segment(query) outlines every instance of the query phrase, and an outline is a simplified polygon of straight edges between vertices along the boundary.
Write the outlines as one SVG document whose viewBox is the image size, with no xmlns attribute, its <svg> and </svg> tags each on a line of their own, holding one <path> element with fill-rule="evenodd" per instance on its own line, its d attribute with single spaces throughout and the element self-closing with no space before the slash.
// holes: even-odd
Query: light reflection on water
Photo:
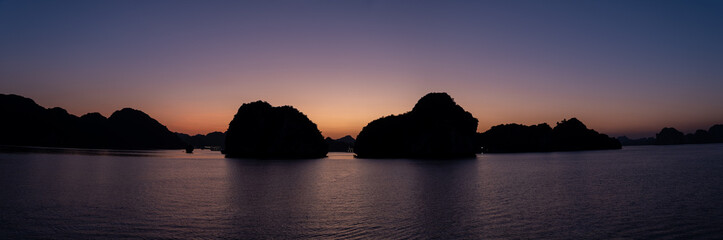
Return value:
<svg viewBox="0 0 723 240">
<path fill-rule="evenodd" d="M 445 161 L 394 159 L 384 160 L 356 159 L 349 153 L 330 153 L 326 159 L 264 161 L 243 159 L 226 159 L 218 152 L 200 150 L 188 155 L 181 150 L 145 151 L 134 154 L 69 154 L 50 151 L 0 153 L 0 238 L 63 238 L 74 239 L 97 238 L 201 238 L 224 239 L 251 238 L 443 238 L 541 238 L 550 239 L 593 238 L 723 238 L 723 189 L 723 144 L 708 145 L 631 147 L 618 151 L 481 155 L 476 159 Z"/>
</svg>

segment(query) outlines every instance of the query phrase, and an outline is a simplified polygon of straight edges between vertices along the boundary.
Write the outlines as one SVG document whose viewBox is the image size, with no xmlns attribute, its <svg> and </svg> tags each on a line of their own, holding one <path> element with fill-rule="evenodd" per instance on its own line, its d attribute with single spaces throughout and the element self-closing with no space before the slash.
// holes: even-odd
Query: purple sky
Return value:
<svg viewBox="0 0 723 240">
<path fill-rule="evenodd" d="M 502 123 L 535 124 L 545 122 L 552 124 L 565 118 L 576 117 L 592 128 L 612 136 L 648 137 L 668 125 L 688 133 L 723 121 L 723 1 L 288 1 L 0 1 L 0 93 L 12 93 L 31 98 L 45 107 L 62 107 L 77 115 L 97 111 L 106 116 L 122 107 L 132 107 L 144 111 L 175 131 L 194 134 L 225 130 L 240 104 L 262 99 L 274 105 L 293 105 L 315 122 L 326 137 L 356 136 L 366 123 L 382 116 L 407 112 L 426 92 L 445 91 L 480 121 L 479 132 Z"/>
</svg>

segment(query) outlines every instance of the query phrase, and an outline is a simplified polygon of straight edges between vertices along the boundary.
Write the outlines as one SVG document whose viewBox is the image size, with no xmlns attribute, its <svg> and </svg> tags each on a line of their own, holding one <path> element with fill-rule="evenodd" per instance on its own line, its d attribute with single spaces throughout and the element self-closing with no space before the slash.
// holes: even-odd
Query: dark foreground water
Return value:
<svg viewBox="0 0 723 240">
<path fill-rule="evenodd" d="M 326 159 L 291 161 L 260 161 L 223 158 L 220 153 L 200 150 L 193 154 L 186 154 L 181 151 L 155 151 L 139 152 L 79 150 L 57 151 L 47 149 L 0 153 L 0 239 L 46 238 L 51 239 L 159 239 L 338 238 L 342 239 L 369 238 L 373 239 L 428 238 L 454 239 L 465 238 L 599 239 L 618 238 L 646 239 L 650 238 L 723 239 L 723 144 L 704 145 L 628 147 L 618 151 L 481 155 L 476 159 L 452 161 L 379 160 L 355 159 L 349 154 L 333 153 Z"/>
</svg>

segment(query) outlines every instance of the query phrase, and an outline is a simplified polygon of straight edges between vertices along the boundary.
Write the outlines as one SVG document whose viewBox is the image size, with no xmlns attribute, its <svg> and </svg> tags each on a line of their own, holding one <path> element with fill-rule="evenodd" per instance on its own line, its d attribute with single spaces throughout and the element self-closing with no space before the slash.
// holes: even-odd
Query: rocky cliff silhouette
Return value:
<svg viewBox="0 0 723 240">
<path fill-rule="evenodd" d="M 420 99 L 411 111 L 400 115 L 393 115 L 380 118 L 369 123 L 358 135 L 354 150 L 357 156 L 363 158 L 463 158 L 474 157 L 477 149 L 474 139 L 478 121 L 471 114 L 455 103 L 453 99 L 446 93 L 429 93 Z"/>
<path fill-rule="evenodd" d="M 31 99 L 15 95 L 0 94 L 0 112 L 4 113 L 0 121 L 0 144 L 7 145 L 90 148 L 127 149 L 179 149 L 185 147 L 184 143 L 164 126 L 143 112 L 128 108 L 117 111 L 107 118 L 98 113 L 91 113 L 78 117 L 61 108 L 55 108 L 47 109 L 40 106 Z"/>
<path fill-rule="evenodd" d="M 582 122 L 575 118 L 571 118 L 557 123 L 556 127 L 552 128 L 546 124 L 541 124 L 530 126 L 515 124 L 498 125 L 485 132 L 478 135 L 479 144 L 483 152 L 488 153 L 542 152 L 616 149 L 620 149 L 621 145 L 619 141 L 606 135 L 587 128 Z"/>
<path fill-rule="evenodd" d="M 315 123 L 309 120 L 307 116 L 291 106 L 273 107 L 268 102 L 258 101 L 243 104 L 229 125 L 229 129 L 226 133 L 226 144 L 225 153 L 227 157 L 242 158 L 261 158 L 265 159 L 272 158 L 286 159 L 305 158 L 318 158 L 325 157 L 328 151 L 326 143 Z"/>
</svg>

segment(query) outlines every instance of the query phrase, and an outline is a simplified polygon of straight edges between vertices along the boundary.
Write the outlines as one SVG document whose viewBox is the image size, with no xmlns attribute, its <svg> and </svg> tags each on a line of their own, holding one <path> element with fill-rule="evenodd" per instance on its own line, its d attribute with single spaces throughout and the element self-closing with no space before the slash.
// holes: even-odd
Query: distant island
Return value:
<svg viewBox="0 0 723 240">
<path fill-rule="evenodd" d="M 246 103 L 241 106 L 231 122 L 226 133 L 225 150 L 226 157 L 236 158 L 281 159 L 321 158 L 326 156 L 328 149 L 327 145 L 316 124 L 309 120 L 307 116 L 291 106 L 272 107 L 269 103 L 260 101 Z"/>
<path fill-rule="evenodd" d="M 86 148 L 111 149 L 180 149 L 188 145 L 157 121 L 141 111 L 129 108 L 125 108 L 117 111 L 107 118 L 98 113 L 89 113 L 80 117 L 70 114 L 64 109 L 58 107 L 47 109 L 38 105 L 31 99 L 16 95 L 0 94 L 0 111 L 3 116 L 0 120 L 0 144 L 5 145 Z"/>
<path fill-rule="evenodd" d="M 79 117 L 71 114 L 62 108 L 44 108 L 28 98 L 11 94 L 0 94 L 0 111 L 4 115 L 0 120 L 0 145 L 112 149 L 178 149 L 209 148 L 213 150 L 223 150 L 227 157 L 250 158 L 322 158 L 329 152 L 353 152 L 359 158 L 430 158 L 441 159 L 474 157 L 476 153 L 506 153 L 568 151 L 619 149 L 624 145 L 658 145 L 723 143 L 723 124 L 714 125 L 707 130 L 700 129 L 692 133 L 685 134 L 672 127 L 663 128 L 655 137 L 631 139 L 624 136 L 613 138 L 588 128 L 578 118 L 564 119 L 553 128 L 545 123 L 529 126 L 517 124 L 504 124 L 495 126 L 482 133 L 476 133 L 478 120 L 456 103 L 452 97 L 445 93 L 429 93 L 420 99 L 411 111 L 398 115 L 385 116 L 368 123 L 355 139 L 350 135 L 338 139 L 324 138 L 316 125 L 305 115 L 291 106 L 274 107 L 263 101 L 242 104 L 229 126 L 228 131 L 193 135 L 170 132 L 168 128 L 140 110 L 126 108 L 116 111 L 107 118 L 99 113 L 89 113 Z"/>
<path fill-rule="evenodd" d="M 383 117 L 373 121 L 363 128 L 357 138 L 354 151 L 359 158 L 474 158 L 478 148 L 475 143 L 475 137 L 478 120 L 460 106 L 446 93 L 429 93 L 420 99 L 411 111 L 403 114 Z"/>
<path fill-rule="evenodd" d="M 185 142 L 197 149 L 209 149 L 213 151 L 218 150 L 223 150 L 225 147 L 225 132 L 220 132 L 212 132 L 205 135 L 201 134 L 191 135 L 176 132 L 177 135 Z M 328 152 L 352 152 L 355 144 L 355 140 L 352 136 L 348 135 L 338 139 L 334 139 L 327 137 L 324 139 L 328 146 Z"/>
<path fill-rule="evenodd" d="M 623 148 L 619 141 L 606 135 L 588 128 L 580 121 L 576 118 L 571 118 L 557 123 L 556 127 L 552 128 L 546 123 L 531 126 L 527 126 L 518 124 L 507 124 L 495 126 L 483 133 L 478 134 L 478 143 L 484 153 L 504 153 L 537 152 L 570 151 L 593 150 L 619 149 Z"/>
<path fill-rule="evenodd" d="M 712 126 L 707 130 L 699 129 L 692 133 L 685 134 L 677 129 L 670 127 L 665 127 L 654 137 L 631 139 L 625 136 L 622 136 L 617 138 L 622 144 L 627 146 L 642 145 L 667 145 L 690 144 L 722 143 L 723 143 L 723 124 L 717 124 Z"/>
<path fill-rule="evenodd" d="M 178 137 L 189 145 L 195 148 L 200 149 L 205 149 L 207 148 L 213 150 L 222 150 L 225 146 L 225 139 L 226 135 L 224 132 L 220 132 L 216 131 L 217 132 L 212 132 L 205 135 L 197 134 L 192 136 L 187 134 L 181 133 L 175 133 Z"/>
<path fill-rule="evenodd" d="M 355 140 L 352 136 L 348 135 L 338 139 L 333 139 L 329 137 L 328 136 L 325 140 L 328 146 L 328 151 L 331 152 L 353 152 L 356 140 Z"/>
</svg>

